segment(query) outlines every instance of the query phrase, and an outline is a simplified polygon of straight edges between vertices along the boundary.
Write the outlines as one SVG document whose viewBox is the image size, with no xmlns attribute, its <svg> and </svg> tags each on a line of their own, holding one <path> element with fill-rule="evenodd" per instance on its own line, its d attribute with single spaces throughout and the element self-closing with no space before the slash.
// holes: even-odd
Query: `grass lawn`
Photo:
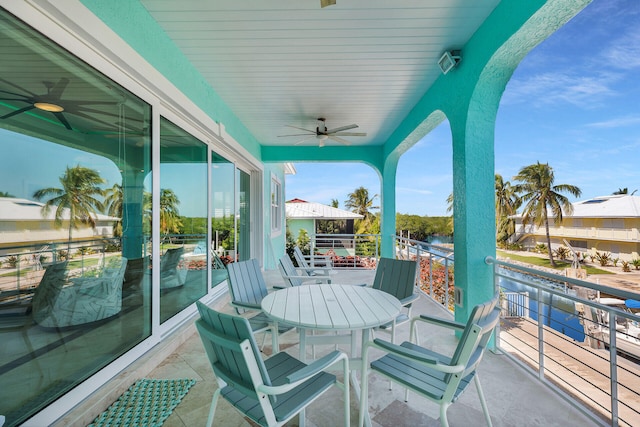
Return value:
<svg viewBox="0 0 640 427">
<path fill-rule="evenodd" d="M 560 271 L 571 267 L 571 263 L 566 261 L 556 260 L 556 266 L 552 267 L 548 259 L 543 257 L 520 255 L 509 252 L 509 253 L 498 250 L 496 252 L 498 256 L 511 259 L 517 261 L 543 267 L 552 268 Z M 582 268 L 586 269 L 588 275 L 599 274 L 615 274 L 611 272 L 587 265 L 582 265 Z"/>
</svg>

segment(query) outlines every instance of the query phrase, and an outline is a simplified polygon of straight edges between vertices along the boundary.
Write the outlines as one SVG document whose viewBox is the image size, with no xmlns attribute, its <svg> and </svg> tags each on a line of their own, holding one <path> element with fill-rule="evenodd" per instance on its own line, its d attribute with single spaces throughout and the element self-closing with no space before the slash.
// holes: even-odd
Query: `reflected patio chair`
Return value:
<svg viewBox="0 0 640 427">
<path fill-rule="evenodd" d="M 82 325 L 110 318 L 120 313 L 122 309 L 122 290 L 127 263 L 127 259 L 123 257 L 118 260 L 118 265 L 104 268 L 99 277 L 84 277 L 69 279 L 70 284 L 63 286 L 53 305 L 45 311 L 38 307 L 34 298 L 33 312 L 35 321 L 41 326 L 51 328 L 58 328 Z"/>
<path fill-rule="evenodd" d="M 185 282 L 187 271 L 186 269 L 179 269 L 179 264 L 184 253 L 184 247 L 180 247 L 176 248 L 171 248 L 167 250 L 161 258 L 160 263 L 160 289 L 169 289 L 182 286 Z"/>
<path fill-rule="evenodd" d="M 417 261 L 395 259 L 391 258 L 380 258 L 376 268 L 376 272 L 372 288 L 383 291 L 396 297 L 401 303 L 405 311 L 400 313 L 394 321 L 380 327 L 377 329 L 391 332 L 391 342 L 395 343 L 395 327 L 402 324 L 410 321 L 412 303 L 418 299 L 419 295 L 415 290 L 418 267 Z"/>
<path fill-rule="evenodd" d="M 308 275 L 312 276 L 319 275 L 327 276 L 336 272 L 333 269 L 331 257 L 316 255 L 311 255 L 305 256 L 302 251 L 298 246 L 294 246 L 294 257 L 299 268 L 304 269 Z"/>
<path fill-rule="evenodd" d="M 486 347 L 500 316 L 500 309 L 497 305 L 499 295 L 495 295 L 493 299 L 474 308 L 466 324 L 450 320 L 422 315 L 413 319 L 411 323 L 411 340 L 398 345 L 378 339 L 365 344 L 363 351 L 361 409 L 359 427 L 364 423 L 364 410 L 368 410 L 368 352 L 372 348 L 384 351 L 386 355 L 370 363 L 371 370 L 405 387 L 407 391 L 412 391 L 440 405 L 440 422 L 443 427 L 448 426 L 447 408 L 456 401 L 473 380 L 476 386 L 486 422 L 491 427 L 491 420 L 476 369 L 482 359 Z M 417 321 L 451 329 L 461 334 L 458 344 L 452 355 L 442 354 L 414 344 Z"/>
<path fill-rule="evenodd" d="M 266 284 L 258 262 L 255 258 L 250 260 L 231 263 L 227 265 L 229 291 L 231 299 L 230 304 L 235 307 L 237 313 L 240 314 L 246 311 L 258 311 L 259 313 L 254 315 L 248 319 L 254 334 L 265 332 L 265 338 L 267 332 L 272 334 L 272 353 L 279 351 L 278 340 L 278 335 L 294 329 L 294 328 L 282 325 L 278 325 L 265 314 L 261 310 L 261 301 L 268 293 Z"/>
<path fill-rule="evenodd" d="M 284 352 L 279 352 L 263 361 L 257 346 L 250 326 L 247 319 L 229 314 L 220 313 L 197 301 L 197 306 L 201 317 L 195 323 L 219 385 L 213 395 L 208 418 L 207 426 L 213 426 L 218 398 L 222 396 L 239 412 L 261 426 L 281 426 L 299 414 L 299 426 L 305 426 L 305 408 L 317 399 L 334 385 L 343 389 L 344 403 L 344 426 L 350 426 L 349 377 L 349 366 L 347 354 L 339 351 L 334 351 L 308 365 Z M 343 363 L 344 384 L 338 383 L 335 375 L 326 372 L 324 370 L 338 363 Z"/>
<path fill-rule="evenodd" d="M 303 269 L 297 270 L 293 263 L 287 254 L 285 254 L 278 260 L 278 268 L 286 284 L 290 286 L 299 286 L 306 283 L 331 283 L 331 278 L 327 275 L 319 275 L 311 276 Z M 280 286 L 274 285 L 274 288 L 283 288 L 286 286 Z"/>
<path fill-rule="evenodd" d="M 145 276 L 150 279 L 151 274 L 150 265 L 150 256 L 147 256 L 138 258 L 128 259 L 124 275 L 123 292 L 124 295 L 140 294 L 143 291 L 142 286 L 143 285 Z"/>
</svg>

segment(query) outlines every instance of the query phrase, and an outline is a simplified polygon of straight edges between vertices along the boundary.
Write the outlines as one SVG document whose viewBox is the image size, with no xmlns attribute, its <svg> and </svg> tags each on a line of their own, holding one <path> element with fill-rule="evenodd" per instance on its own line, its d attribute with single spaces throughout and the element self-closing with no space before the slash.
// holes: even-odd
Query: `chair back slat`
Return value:
<svg viewBox="0 0 640 427">
<path fill-rule="evenodd" d="M 298 246 L 294 246 L 294 257 L 297 263 L 300 268 L 308 269 L 310 268 L 301 250 Z"/>
<path fill-rule="evenodd" d="M 300 277 L 291 277 L 292 276 L 298 276 L 299 274 L 288 255 L 286 254 L 279 259 L 279 268 L 284 279 L 288 282 L 290 286 L 299 286 L 303 284 L 304 280 Z M 289 275 L 290 277 L 285 277 Z"/>
<path fill-rule="evenodd" d="M 417 261 L 403 260 L 388 258 L 380 258 L 376 268 L 376 273 L 372 287 L 390 294 L 401 300 L 413 295 L 416 281 L 417 267 Z"/>
<path fill-rule="evenodd" d="M 267 294 L 267 287 L 258 262 L 255 258 L 250 260 L 231 263 L 227 265 L 227 269 L 229 277 L 228 283 L 231 296 L 232 302 L 239 302 L 258 305 Z"/>
</svg>

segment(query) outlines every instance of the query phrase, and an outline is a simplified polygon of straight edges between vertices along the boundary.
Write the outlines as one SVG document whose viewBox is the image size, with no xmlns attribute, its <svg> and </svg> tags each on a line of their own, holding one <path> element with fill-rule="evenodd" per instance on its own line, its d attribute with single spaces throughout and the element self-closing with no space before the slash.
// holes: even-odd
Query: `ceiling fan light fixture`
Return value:
<svg viewBox="0 0 640 427">
<path fill-rule="evenodd" d="M 37 102 L 32 105 L 37 108 L 44 111 L 55 113 L 63 112 L 64 110 L 65 109 L 61 106 L 56 104 L 44 102 Z"/>
</svg>

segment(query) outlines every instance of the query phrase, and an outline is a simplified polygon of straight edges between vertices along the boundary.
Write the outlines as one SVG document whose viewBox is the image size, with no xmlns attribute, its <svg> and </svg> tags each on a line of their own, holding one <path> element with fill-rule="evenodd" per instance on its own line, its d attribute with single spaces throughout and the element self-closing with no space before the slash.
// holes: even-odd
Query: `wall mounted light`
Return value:
<svg viewBox="0 0 640 427">
<path fill-rule="evenodd" d="M 450 71 L 460 62 L 461 58 L 459 50 L 454 50 L 452 51 L 445 51 L 442 55 L 438 61 L 438 65 L 445 76 L 449 71 Z"/>
</svg>

